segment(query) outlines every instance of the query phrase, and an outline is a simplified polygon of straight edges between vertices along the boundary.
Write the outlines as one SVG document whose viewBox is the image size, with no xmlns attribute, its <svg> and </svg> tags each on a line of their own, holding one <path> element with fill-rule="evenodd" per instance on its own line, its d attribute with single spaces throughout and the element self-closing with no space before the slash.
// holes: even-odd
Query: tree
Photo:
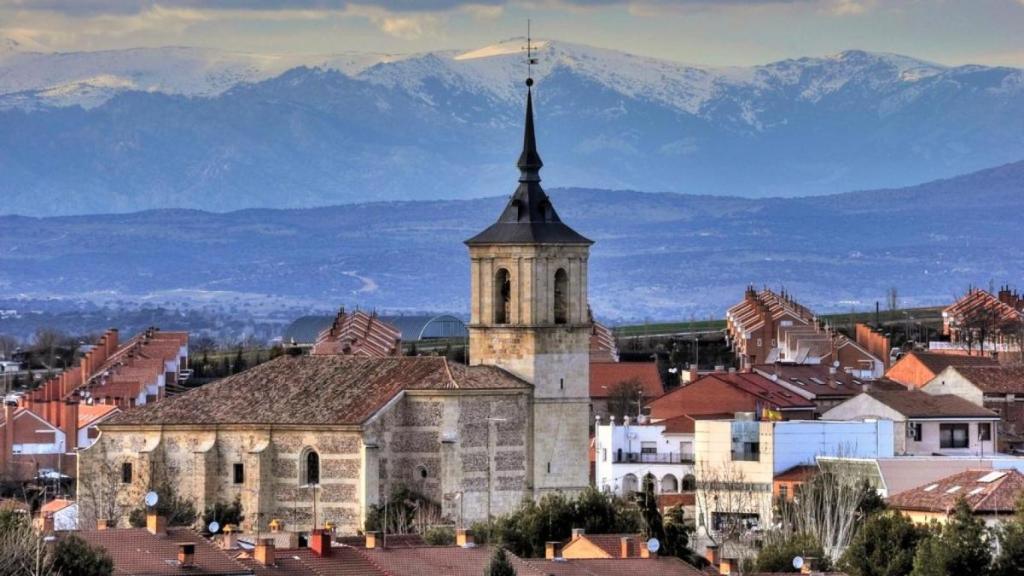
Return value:
<svg viewBox="0 0 1024 576">
<path fill-rule="evenodd" d="M 56 546 L 54 551 L 53 568 L 62 575 L 89 576 L 109 576 L 113 573 L 114 562 L 104 548 L 97 546 L 93 546 L 77 535 L 71 534 L 61 539 Z"/>
<path fill-rule="evenodd" d="M 516 571 L 512 565 L 504 549 L 497 546 L 484 573 L 484 576 L 516 576 Z"/>
<path fill-rule="evenodd" d="M 203 526 L 205 530 L 211 523 L 215 521 L 220 525 L 220 529 L 215 533 L 219 533 L 225 526 L 230 525 L 240 526 L 244 520 L 243 509 L 239 496 L 236 496 L 232 503 L 217 502 L 212 506 L 207 507 L 203 514 Z"/>
<path fill-rule="evenodd" d="M 156 514 L 166 518 L 168 526 L 190 526 L 195 523 L 198 516 L 194 500 L 187 498 L 181 497 L 171 482 L 163 480 L 154 491 L 158 494 L 158 504 L 152 509 Z M 130 511 L 129 522 L 133 527 L 145 527 L 149 509 L 141 507 Z"/>
<path fill-rule="evenodd" d="M 840 568 L 850 576 L 905 576 L 912 571 L 915 551 L 922 538 L 926 535 L 926 531 L 898 512 L 882 512 L 870 516 L 856 534 L 844 553 L 840 562 Z"/>
<path fill-rule="evenodd" d="M 667 556 L 674 556 L 695 565 L 699 565 L 704 562 L 703 558 L 697 556 L 689 546 L 692 528 L 686 524 L 683 507 L 675 506 L 668 510 L 664 518 L 664 525 L 663 554 Z"/>
<path fill-rule="evenodd" d="M 48 551 L 43 535 L 32 527 L 26 516 L 10 512 L 2 516 L 3 520 L 0 524 L 0 575 L 23 576 L 50 576 L 56 574 L 53 567 L 53 555 Z"/>
<path fill-rule="evenodd" d="M 988 576 L 992 559 L 992 554 L 984 522 L 980 519 L 975 517 L 965 500 L 961 498 L 957 503 L 952 514 L 946 524 L 941 526 L 933 525 L 932 534 L 923 540 L 918 547 L 915 554 L 911 576 Z"/>
<path fill-rule="evenodd" d="M 662 517 L 658 506 L 657 497 L 654 490 L 654 486 L 655 480 L 652 476 L 648 475 L 644 477 L 642 491 L 634 495 L 634 497 L 640 510 L 641 517 L 643 520 L 643 535 L 647 538 L 657 538 L 659 542 L 665 540 L 665 535 Z"/>
<path fill-rule="evenodd" d="M 617 383 L 611 386 L 608 391 L 608 409 L 609 415 L 621 421 L 626 416 L 636 417 L 639 411 L 639 406 L 642 396 L 642 384 L 638 379 L 635 378 Z"/>
<path fill-rule="evenodd" d="M 817 540 L 824 554 L 832 563 L 837 562 L 855 534 L 857 527 L 866 515 L 862 510 L 873 510 L 885 505 L 879 499 L 875 490 L 865 481 L 847 478 L 833 472 L 818 472 L 799 487 L 793 500 L 778 502 L 782 539 L 788 539 L 796 535 L 807 535 Z"/>
<path fill-rule="evenodd" d="M 759 552 L 755 562 L 755 570 L 761 572 L 800 572 L 793 565 L 793 559 L 798 556 L 806 558 L 816 558 L 819 562 L 815 570 L 830 571 L 830 561 L 817 538 L 813 535 L 805 533 L 792 535 L 788 537 L 779 537 L 777 532 L 776 536 L 769 539 Z"/>
<path fill-rule="evenodd" d="M 990 576 L 1024 576 L 1024 497 L 1018 500 L 1016 514 L 1013 519 L 1006 521 L 1000 526 L 996 528 L 994 534 L 998 543 L 998 553 L 994 560 Z"/>
</svg>

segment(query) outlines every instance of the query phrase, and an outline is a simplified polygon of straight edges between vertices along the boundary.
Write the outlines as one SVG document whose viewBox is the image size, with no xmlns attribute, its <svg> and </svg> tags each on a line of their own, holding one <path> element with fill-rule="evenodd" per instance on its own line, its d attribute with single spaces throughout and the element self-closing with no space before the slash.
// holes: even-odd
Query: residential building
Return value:
<svg viewBox="0 0 1024 576">
<path fill-rule="evenodd" d="M 397 328 L 384 322 L 374 313 L 368 313 L 360 310 L 350 313 L 341 308 L 330 326 L 319 333 L 311 351 L 312 354 L 342 354 L 372 357 L 381 357 L 402 354 L 401 333 Z"/>
<path fill-rule="evenodd" d="M 984 520 L 987 525 L 992 526 L 1016 513 L 1016 506 L 1024 492 L 1024 474 L 1016 470 L 970 469 L 924 483 L 888 497 L 887 502 L 891 508 L 898 510 L 916 523 L 926 524 L 936 520 L 942 522 L 947 521 L 960 498 L 965 501 L 974 515 Z"/>
<path fill-rule="evenodd" d="M 647 404 L 650 415 L 655 420 L 672 418 L 684 415 L 730 415 L 739 412 L 751 412 L 767 418 L 794 419 L 814 419 L 816 407 L 813 401 L 767 377 L 757 373 L 737 372 L 720 372 L 709 374 L 670 392 Z"/>
<path fill-rule="evenodd" d="M 894 422 L 894 452 L 898 455 L 990 455 L 997 451 L 997 414 L 954 394 L 930 394 L 918 389 L 887 389 L 868 387 L 864 392 L 831 409 L 823 415 L 824 419 L 846 421 L 855 420 L 864 421 L 882 419 Z"/>
<path fill-rule="evenodd" d="M 620 360 L 619 353 L 614 334 L 611 329 L 596 321 L 592 321 L 592 331 L 590 341 L 590 359 L 592 363 L 600 363 L 617 362 Z"/>
<path fill-rule="evenodd" d="M 615 414 L 620 418 L 627 414 L 635 417 L 639 415 L 642 406 L 664 395 L 664 388 L 656 362 L 596 362 L 592 360 L 590 364 L 589 386 L 592 416 L 599 416 L 606 421 L 610 414 L 608 405 L 609 399 L 617 395 L 621 396 L 623 391 L 629 389 L 636 391 L 628 397 L 618 399 L 628 401 L 629 409 L 626 413 Z"/>
<path fill-rule="evenodd" d="M 646 546 L 646 540 L 639 534 L 587 534 L 583 528 L 573 529 L 571 540 L 561 545 L 561 559 L 604 559 L 627 558 L 650 558 L 651 554 Z M 553 548 L 548 550 L 550 557 L 547 559 L 554 559 L 556 552 Z"/>
<path fill-rule="evenodd" d="M 900 386 L 899 384 L 884 380 L 873 380 L 863 379 L 851 372 L 840 370 L 832 366 L 821 365 L 785 363 L 780 363 L 753 366 L 753 372 L 771 379 L 776 383 L 815 404 L 816 413 L 820 415 L 837 405 L 859 394 L 868 382 L 873 386 Z"/>
<path fill-rule="evenodd" d="M 750 419 L 697 420 L 695 424 L 695 467 L 697 484 L 696 499 L 698 526 L 713 533 L 729 528 L 752 530 L 768 525 L 772 518 L 776 477 L 787 473 L 796 466 L 813 465 L 820 456 L 844 456 L 854 458 L 875 458 L 893 455 L 893 424 L 888 421 L 862 422 L 810 421 L 757 421 Z"/>
<path fill-rule="evenodd" d="M 1024 448 L 1024 365 L 1004 366 L 986 366 L 969 365 L 946 367 L 921 388 L 929 394 L 954 394 L 976 405 L 993 411 L 999 416 L 998 433 L 1000 449 L 1017 451 Z"/>
<path fill-rule="evenodd" d="M 948 351 L 956 353 L 988 355 L 995 355 L 1011 353 L 1019 357 L 1024 329 L 1024 301 L 1018 293 L 1004 285 L 995 296 L 987 291 L 977 288 L 970 289 L 968 293 L 943 310 L 943 331 L 950 341 L 950 346 L 942 346 Z"/>
<path fill-rule="evenodd" d="M 694 420 L 686 415 L 653 423 L 643 419 L 641 424 L 628 417 L 619 424 L 613 419 L 607 424 L 598 423 L 596 430 L 596 459 L 595 482 L 599 490 L 625 496 L 642 489 L 645 481 L 651 481 L 657 494 L 673 494 L 694 489 Z"/>
<path fill-rule="evenodd" d="M 78 516 L 78 504 L 72 500 L 57 498 L 42 505 L 39 512 L 39 516 L 42 521 L 41 523 L 44 529 L 49 532 L 56 531 L 71 531 L 79 529 Z"/>
<path fill-rule="evenodd" d="M 998 362 L 990 357 L 982 356 L 971 356 L 955 354 L 944 354 L 933 352 L 915 352 L 908 353 L 898 360 L 885 374 L 887 378 L 909 387 L 919 388 L 930 382 L 941 372 L 951 366 L 961 367 L 974 366 L 998 366 Z"/>
<path fill-rule="evenodd" d="M 952 474 L 974 469 L 1024 471 L 1024 458 L 997 453 L 986 457 L 968 456 L 900 456 L 872 458 L 822 457 L 816 458 L 819 468 L 837 475 L 853 479 L 867 481 L 883 498 L 908 490 L 925 483 L 930 483 Z"/>
<path fill-rule="evenodd" d="M 798 489 L 820 471 L 816 464 L 802 464 L 794 466 L 775 475 L 773 479 L 773 496 L 776 500 L 793 501 Z"/>
<path fill-rule="evenodd" d="M 167 385 L 187 377 L 188 334 L 149 329 L 122 343 L 118 339 L 118 330 L 108 330 L 80 359 L 78 363 L 14 401 L 6 400 L 0 418 L 0 471 L 21 479 L 33 476 L 41 469 L 54 469 L 71 476 L 75 474 L 78 448 L 88 446 L 97 435 L 97 426 L 118 411 L 151 403 L 165 396 Z"/>
<path fill-rule="evenodd" d="M 442 503 L 444 516 L 466 522 L 485 520 L 515 508 L 524 499 L 555 491 L 573 493 L 589 486 L 589 366 L 591 327 L 587 295 L 587 264 L 591 242 L 563 223 L 540 185 L 541 160 L 536 147 L 531 91 L 527 93 L 524 148 L 519 160 L 519 185 L 496 222 L 469 240 L 471 321 L 469 327 L 469 367 L 440 357 L 368 356 L 317 354 L 306 356 L 287 354 L 236 375 L 174 397 L 116 415 L 100 425 L 101 434 L 94 444 L 81 452 L 79 494 L 83 503 L 95 500 L 115 471 L 117 501 L 134 507 L 147 489 L 169 480 L 200 509 L 219 501 L 241 500 L 251 530 L 278 518 L 299 531 L 311 531 L 329 521 L 345 534 L 362 528 L 368 510 L 401 485 Z M 83 518 L 96 518 L 104 511 L 83 505 Z"/>
</svg>

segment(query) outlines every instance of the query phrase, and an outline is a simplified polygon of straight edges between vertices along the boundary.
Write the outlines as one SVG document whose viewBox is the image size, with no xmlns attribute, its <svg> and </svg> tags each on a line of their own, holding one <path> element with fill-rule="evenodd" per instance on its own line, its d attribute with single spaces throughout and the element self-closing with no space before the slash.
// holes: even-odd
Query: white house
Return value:
<svg viewBox="0 0 1024 576">
<path fill-rule="evenodd" d="M 602 425 L 598 419 L 595 438 L 595 476 L 597 487 L 604 492 L 620 495 L 627 495 L 642 488 L 641 482 L 646 478 L 653 480 L 655 492 L 659 494 L 670 494 L 695 489 L 693 440 L 694 420 L 686 415 L 662 421 L 638 423 L 627 416 L 622 423 L 612 422 Z"/>
</svg>

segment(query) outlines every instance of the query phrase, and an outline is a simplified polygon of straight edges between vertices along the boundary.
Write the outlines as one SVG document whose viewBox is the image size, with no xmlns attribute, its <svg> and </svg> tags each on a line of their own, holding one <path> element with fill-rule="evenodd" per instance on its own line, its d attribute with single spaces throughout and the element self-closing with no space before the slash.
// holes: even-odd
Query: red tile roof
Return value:
<svg viewBox="0 0 1024 576">
<path fill-rule="evenodd" d="M 563 553 L 576 546 L 588 543 L 596 547 L 606 554 L 611 558 L 621 558 L 621 546 L 622 538 L 629 538 L 628 557 L 640 557 L 640 544 L 642 540 L 638 534 L 584 534 L 577 538 L 566 543 L 563 547 Z"/>
<path fill-rule="evenodd" d="M 985 393 L 1008 393 L 1017 394 L 1024 393 L 1024 366 L 1020 365 L 1013 366 L 986 367 L 976 366 L 969 366 L 957 367 L 956 371 Z"/>
<path fill-rule="evenodd" d="M 54 499 L 43 505 L 40 509 L 40 513 L 44 515 L 57 512 L 66 508 L 74 504 L 74 500 L 58 499 Z"/>
<path fill-rule="evenodd" d="M 959 354 L 945 354 L 930 352 L 910 352 L 898 361 L 897 364 L 907 361 L 910 358 L 915 358 L 922 364 L 932 373 L 937 374 L 949 366 L 963 367 L 970 366 L 998 366 L 998 362 L 994 359 L 986 356 L 971 356 Z"/>
<path fill-rule="evenodd" d="M 483 574 L 492 554 L 492 548 L 485 546 L 466 548 L 451 546 L 428 547 L 376 549 L 356 549 L 362 555 L 390 576 L 421 576 L 425 575 L 464 576 L 479 576 Z M 508 557 L 519 576 L 542 576 L 542 572 L 533 568 L 525 561 L 509 552 Z"/>
<path fill-rule="evenodd" d="M 649 400 L 661 397 L 665 393 L 656 363 L 652 362 L 591 362 L 590 367 L 590 394 L 592 398 L 607 398 L 617 384 L 634 381 L 639 383 L 645 400 Z"/>
<path fill-rule="evenodd" d="M 117 406 L 110 404 L 88 404 L 80 403 L 78 410 L 78 422 L 77 424 L 79 429 L 84 428 L 118 410 Z"/>
<path fill-rule="evenodd" d="M 288 549 L 275 549 L 275 562 L 273 566 L 264 566 L 254 560 L 251 552 L 234 551 L 233 557 L 241 564 L 253 570 L 256 576 L 390 576 L 378 567 L 356 549 L 348 546 L 333 546 L 329 556 L 319 556 L 308 548 Z"/>
<path fill-rule="evenodd" d="M 814 465 L 796 465 L 774 476 L 774 481 L 791 482 L 801 482 L 805 481 L 812 476 L 818 473 L 818 467 Z"/>
<path fill-rule="evenodd" d="M 619 354 L 613 332 L 607 327 L 597 322 L 593 322 L 590 340 L 590 358 L 591 362 L 619 362 Z"/>
<path fill-rule="evenodd" d="M 166 536 L 156 536 L 141 528 L 126 529 L 90 530 L 74 532 L 91 544 L 104 548 L 114 561 L 114 576 L 174 576 L 185 574 L 196 576 L 219 576 L 252 575 L 252 571 L 194 532 L 183 528 L 168 528 Z M 178 566 L 178 543 L 195 543 L 194 567 L 186 569 Z"/>
<path fill-rule="evenodd" d="M 387 548 L 408 547 L 421 547 L 427 545 L 421 536 L 417 534 L 391 534 L 386 537 Z M 365 536 L 341 536 L 334 539 L 336 544 L 349 546 L 355 548 L 361 548 L 365 547 Z"/>
<path fill-rule="evenodd" d="M 860 392 L 864 381 L 842 370 L 838 370 L 834 373 L 830 372 L 832 366 L 805 364 L 778 363 L 753 366 L 754 371 L 768 377 L 776 375 L 780 381 L 793 387 L 807 392 L 815 396 L 838 397 L 852 397 Z"/>
<path fill-rule="evenodd" d="M 576 559 L 556 561 L 533 559 L 527 561 L 538 573 L 547 576 L 706 576 L 705 573 L 677 558 L 663 557 L 644 559 Z M 519 576 L 526 576 L 521 571 Z"/>
<path fill-rule="evenodd" d="M 695 420 L 693 416 L 686 414 L 656 422 L 654 423 L 665 427 L 664 433 L 689 434 L 695 433 Z"/>
<path fill-rule="evenodd" d="M 348 313 L 341 309 L 330 327 L 319 333 L 311 354 L 342 354 L 371 357 L 382 357 L 401 354 L 401 333 L 399 329 L 381 320 L 375 313 L 371 314 L 363 311 Z"/>
<path fill-rule="evenodd" d="M 953 509 L 958 499 L 964 498 L 975 514 L 998 513 L 1013 514 L 1016 503 L 1024 491 L 1024 475 L 1013 469 L 1004 470 L 980 469 L 962 472 L 898 493 L 888 498 L 889 505 L 897 509 L 946 513 Z"/>
<path fill-rule="evenodd" d="M 498 368 L 485 366 L 468 367 L 447 361 L 444 357 L 403 357 L 371 358 L 335 355 L 297 356 L 285 355 L 220 381 L 116 415 L 100 426 L 169 424 L 265 424 L 360 425 L 403 390 L 529 390 L 531 385 Z"/>
</svg>

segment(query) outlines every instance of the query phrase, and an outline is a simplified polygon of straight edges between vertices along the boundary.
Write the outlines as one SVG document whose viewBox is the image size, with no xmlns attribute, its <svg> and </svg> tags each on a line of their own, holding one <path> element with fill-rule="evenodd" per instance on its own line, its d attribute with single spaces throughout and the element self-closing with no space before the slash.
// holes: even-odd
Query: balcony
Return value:
<svg viewBox="0 0 1024 576">
<path fill-rule="evenodd" d="M 632 452 L 624 452 L 618 451 L 613 454 L 613 463 L 657 464 L 690 464 L 694 463 L 694 455 L 691 453 L 654 453 Z"/>
</svg>

